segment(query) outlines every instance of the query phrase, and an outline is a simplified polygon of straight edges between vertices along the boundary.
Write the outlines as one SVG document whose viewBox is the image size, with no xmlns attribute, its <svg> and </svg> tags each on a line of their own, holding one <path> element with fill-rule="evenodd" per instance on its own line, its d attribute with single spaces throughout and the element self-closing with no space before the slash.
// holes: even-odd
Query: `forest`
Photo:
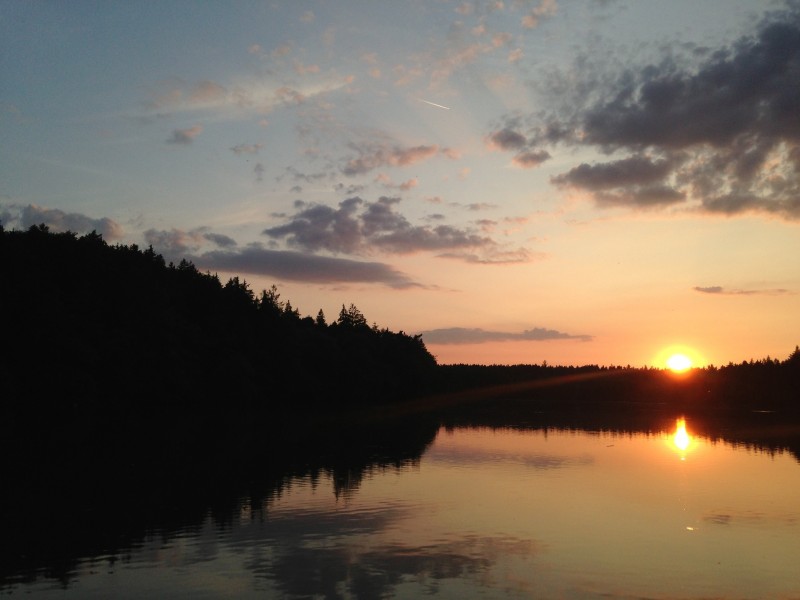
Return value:
<svg viewBox="0 0 800 600">
<path fill-rule="evenodd" d="M 222 466 L 232 453 L 247 454 L 270 439 L 274 444 L 333 422 L 369 415 L 449 413 L 477 403 L 499 408 L 500 400 L 520 399 L 551 411 L 626 412 L 664 408 L 694 412 L 740 409 L 789 412 L 800 411 L 800 348 L 783 360 L 769 358 L 700 369 L 680 377 L 661 369 L 599 366 L 497 365 L 438 365 L 421 336 L 392 331 L 370 323 L 355 304 L 343 305 L 337 317 L 329 321 L 321 309 L 315 317 L 303 316 L 272 287 L 257 294 L 236 276 L 223 283 L 216 274 L 200 272 L 191 262 L 169 263 L 151 248 L 107 244 L 98 233 L 51 232 L 44 224 L 22 231 L 0 229 L 0 308 L 5 319 L 2 363 L 2 437 L 10 453 L 24 452 L 27 457 L 52 456 L 54 449 L 104 448 L 113 456 L 135 445 L 140 454 L 143 437 L 154 461 L 166 455 L 179 462 L 200 456 Z"/>
<path fill-rule="evenodd" d="M 304 419 L 358 407 L 381 407 L 411 399 L 428 398 L 471 391 L 472 396 L 522 395 L 564 406 L 620 400 L 648 403 L 669 402 L 715 408 L 757 404 L 761 409 L 797 409 L 800 384 L 800 348 L 783 360 L 764 359 L 693 370 L 690 376 L 678 377 L 659 369 L 603 366 L 493 365 L 438 365 L 421 338 L 370 324 L 355 304 L 343 305 L 336 319 L 329 320 L 321 309 L 315 317 L 303 316 L 272 287 L 257 294 L 236 276 L 223 283 L 216 274 L 202 273 L 189 261 L 169 264 L 151 248 L 107 244 L 99 234 L 56 233 L 41 224 L 24 231 L 0 231 L 0 266 L 3 280 L 0 304 L 6 323 L 0 372 L 4 392 L 3 423 L 12 437 L 35 421 L 39 429 L 58 429 L 68 422 L 75 431 L 95 432 L 111 427 L 115 432 L 168 431 L 242 431 L 258 423 L 254 436 L 285 414 L 302 414 Z"/>
</svg>

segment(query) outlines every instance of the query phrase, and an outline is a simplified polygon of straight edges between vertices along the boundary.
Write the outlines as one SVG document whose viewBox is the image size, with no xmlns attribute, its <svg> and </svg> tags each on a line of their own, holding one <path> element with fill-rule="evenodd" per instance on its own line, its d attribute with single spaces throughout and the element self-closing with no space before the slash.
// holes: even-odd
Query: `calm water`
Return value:
<svg viewBox="0 0 800 600">
<path fill-rule="evenodd" d="M 800 598 L 800 463 L 791 453 L 767 453 L 692 436 L 691 421 L 684 432 L 678 427 L 660 434 L 616 434 L 579 431 L 460 428 L 440 430 L 421 458 L 391 467 L 373 467 L 352 483 L 329 475 L 295 479 L 278 494 L 256 503 L 244 499 L 223 522 L 209 515 L 202 523 L 169 533 L 156 530 L 125 553 L 82 558 L 63 584 L 39 574 L 34 582 L 11 582 L 1 593 L 45 598 L 244 597 L 307 598 L 416 598 L 426 595 L 448 598 Z"/>
</svg>

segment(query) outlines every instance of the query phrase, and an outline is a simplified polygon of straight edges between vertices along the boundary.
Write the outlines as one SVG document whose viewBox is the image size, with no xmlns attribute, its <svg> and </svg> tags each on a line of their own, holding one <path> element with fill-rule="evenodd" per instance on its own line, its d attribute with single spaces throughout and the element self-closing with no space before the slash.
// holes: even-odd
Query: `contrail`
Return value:
<svg viewBox="0 0 800 600">
<path fill-rule="evenodd" d="M 442 105 L 438 104 L 419 98 L 417 99 L 427 104 L 447 110 L 451 110 L 450 108 Z"/>
</svg>

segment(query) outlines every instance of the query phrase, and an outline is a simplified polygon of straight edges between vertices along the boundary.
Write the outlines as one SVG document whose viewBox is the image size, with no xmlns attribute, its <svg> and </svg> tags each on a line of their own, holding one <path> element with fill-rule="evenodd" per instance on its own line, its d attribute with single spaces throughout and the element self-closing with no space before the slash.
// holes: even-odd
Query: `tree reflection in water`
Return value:
<svg viewBox="0 0 800 600">
<path fill-rule="evenodd" d="M 442 424 L 446 430 L 469 427 L 528 432 L 576 431 L 629 436 L 662 434 L 683 458 L 703 439 L 773 453 L 791 451 L 796 459 L 800 428 L 775 414 L 687 415 L 681 419 L 656 411 L 560 413 L 527 404 L 495 402 L 493 412 L 474 404 L 431 416 L 415 415 L 402 421 L 368 421 L 363 429 L 335 427 L 299 434 L 293 444 L 285 434 L 280 447 L 266 443 L 264 451 L 241 462 L 238 472 L 207 486 L 183 489 L 155 488 L 124 480 L 124 468 L 101 483 L 96 474 L 65 473 L 60 480 L 51 481 L 50 493 L 43 487 L 27 506 L 12 503 L 15 513 L 3 512 L 4 539 L 14 541 L 4 546 L 0 583 L 2 590 L 27 590 L 26 584 L 39 580 L 58 582 L 65 590 L 79 590 L 98 560 L 117 574 L 146 548 L 153 558 L 172 548 L 182 569 L 204 568 L 224 551 L 238 555 L 245 570 L 262 583 L 255 587 L 291 597 L 383 597 L 414 584 L 429 594 L 456 581 L 501 585 L 492 579 L 500 568 L 511 571 L 541 555 L 542 546 L 535 536 L 484 532 L 468 523 L 460 530 L 422 541 L 403 534 L 419 509 L 413 498 L 396 497 L 371 507 L 360 504 L 360 487 L 393 472 L 403 477 L 416 470 Z M 518 457 L 520 466 L 542 473 L 597 468 L 592 456 L 530 452 Z M 725 507 L 704 512 L 699 523 L 716 526 L 747 522 L 748 513 Z M 334 509 L 292 510 L 292 499 L 305 488 Z M 158 486 L 169 480 L 169 473 L 153 473 Z M 82 481 L 83 487 L 67 486 L 67 481 Z M 198 546 L 187 552 L 187 541 Z"/>
</svg>

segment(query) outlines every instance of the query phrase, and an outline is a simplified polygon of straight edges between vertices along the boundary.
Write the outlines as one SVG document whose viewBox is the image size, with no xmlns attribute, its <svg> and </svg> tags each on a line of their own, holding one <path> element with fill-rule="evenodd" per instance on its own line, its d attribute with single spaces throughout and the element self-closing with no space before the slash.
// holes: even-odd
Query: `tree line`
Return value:
<svg viewBox="0 0 800 600">
<path fill-rule="evenodd" d="M 209 456 L 220 456 L 235 448 L 246 449 L 266 436 L 282 436 L 287 416 L 308 424 L 328 418 L 324 414 L 350 408 L 384 406 L 415 397 L 491 387 L 499 393 L 583 405 L 618 401 L 692 403 L 707 406 L 764 406 L 797 409 L 800 384 L 800 348 L 784 361 L 768 359 L 699 370 L 681 381 L 660 370 L 586 366 L 515 365 L 511 366 L 438 365 L 420 337 L 371 325 L 355 304 L 344 305 L 331 323 L 321 309 L 315 317 L 304 316 L 273 287 L 256 294 L 245 281 L 233 276 L 224 283 L 214 274 L 201 272 L 190 262 L 168 263 L 150 247 L 106 243 L 99 234 L 54 233 L 41 224 L 24 231 L 0 231 L 0 311 L 5 321 L 0 372 L 4 397 L 1 429 L 5 439 L 18 440 L 33 428 L 55 442 L 87 436 L 112 449 L 144 435 L 152 440 L 153 457 L 159 456 L 167 442 L 180 454 L 197 445 Z"/>
<path fill-rule="evenodd" d="M 275 286 L 258 294 L 236 276 L 223 283 L 216 274 L 200 272 L 191 262 L 168 263 L 151 248 L 106 243 L 99 234 L 52 233 L 43 224 L 24 231 L 0 231 L 0 313 L 5 321 L 0 372 L 4 400 L 0 409 L 0 434 L 14 454 L 26 451 L 31 458 L 62 448 L 87 440 L 87 453 L 99 447 L 112 454 L 134 443 L 143 459 L 166 457 L 220 462 L 234 453 L 285 435 L 287 418 L 309 428 L 327 412 L 367 405 L 388 404 L 427 392 L 434 381 L 437 364 L 420 337 L 373 326 L 355 305 L 343 306 L 337 318 L 329 323 L 321 309 L 315 318 L 301 316 L 288 300 L 282 300 Z"/>
</svg>

